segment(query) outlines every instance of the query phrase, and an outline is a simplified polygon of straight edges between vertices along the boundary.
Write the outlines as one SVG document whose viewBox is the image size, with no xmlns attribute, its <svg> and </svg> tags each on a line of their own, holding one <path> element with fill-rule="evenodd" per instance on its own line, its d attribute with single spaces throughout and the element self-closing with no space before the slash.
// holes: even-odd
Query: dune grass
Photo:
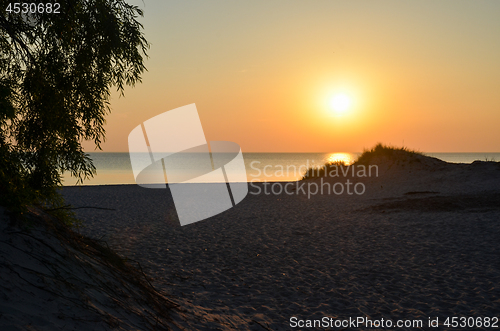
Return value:
<svg viewBox="0 0 500 331">
<path fill-rule="evenodd" d="M 365 149 L 361 155 L 352 163 L 352 166 L 361 165 L 371 165 L 373 160 L 383 158 L 392 159 L 398 161 L 420 162 L 422 160 L 417 156 L 424 156 L 424 154 L 418 151 L 412 150 L 406 147 L 397 147 L 381 144 L 383 143 L 379 143 L 370 149 Z M 326 162 L 323 166 L 312 167 L 306 170 L 300 179 L 303 180 L 317 178 L 325 176 L 325 172 L 329 172 L 335 167 L 347 167 L 348 165 L 342 161 L 337 161 L 335 162 Z"/>
<path fill-rule="evenodd" d="M 415 160 L 421 160 L 416 156 L 424 156 L 424 154 L 418 151 L 412 150 L 406 147 L 397 147 L 381 144 L 383 143 L 377 143 L 372 149 L 368 150 L 364 150 L 362 154 L 357 158 L 354 164 L 366 165 L 370 163 L 373 159 L 383 157 L 394 160 L 408 161 Z"/>
<path fill-rule="evenodd" d="M 336 161 L 334 162 L 328 162 L 326 163 L 322 166 L 311 167 L 305 171 L 300 180 L 312 179 L 313 178 L 325 177 L 327 173 L 335 167 L 345 167 L 348 165 L 343 161 Z"/>
</svg>

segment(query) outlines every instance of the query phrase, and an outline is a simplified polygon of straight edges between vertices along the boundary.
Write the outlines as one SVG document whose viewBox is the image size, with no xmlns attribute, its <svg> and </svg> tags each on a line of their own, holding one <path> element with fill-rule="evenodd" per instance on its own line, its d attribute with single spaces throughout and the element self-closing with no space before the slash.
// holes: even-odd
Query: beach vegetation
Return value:
<svg viewBox="0 0 500 331">
<path fill-rule="evenodd" d="M 324 177 L 330 177 L 334 178 L 343 177 L 356 177 L 360 178 L 365 177 L 371 177 L 373 176 L 378 177 L 378 166 L 374 165 L 354 164 L 348 165 L 342 161 L 338 161 L 334 162 L 330 162 L 326 163 L 321 167 L 309 167 L 300 180 Z"/>
<path fill-rule="evenodd" d="M 398 161 L 421 162 L 421 157 L 425 155 L 418 151 L 410 149 L 406 147 L 397 147 L 381 144 L 383 143 L 377 143 L 373 148 L 366 150 L 355 160 L 354 164 L 362 164 L 366 165 L 373 164 L 373 160 L 379 160 L 382 158 Z"/>
<path fill-rule="evenodd" d="M 145 68 L 143 63 L 149 44 L 142 33 L 142 26 L 137 19 L 144 14 L 140 9 L 121 0 L 110 1 L 60 0 L 62 14 L 43 12 L 17 14 L 13 11 L 0 15 L 0 203 L 19 214 L 30 204 L 36 204 L 61 215 L 70 213 L 59 193 L 63 172 L 68 172 L 81 183 L 95 174 L 96 170 L 88 154 L 82 149 L 82 142 L 86 140 L 92 141 L 98 150 L 105 138 L 105 117 L 109 112 L 110 89 L 115 87 L 122 96 L 126 85 L 131 86 L 140 81 Z"/>
<path fill-rule="evenodd" d="M 342 161 L 335 161 L 333 162 L 328 162 L 321 166 L 315 166 L 308 168 L 302 176 L 301 180 L 323 177 L 338 177 L 339 173 L 339 168 L 346 168 L 347 166 L 346 162 Z"/>
<path fill-rule="evenodd" d="M 363 152 L 350 166 L 344 161 L 327 162 L 322 166 L 309 167 L 302 176 L 301 180 L 304 180 L 323 177 L 346 177 L 349 175 L 353 177 L 378 177 L 378 168 L 377 164 L 382 158 L 389 159 L 399 162 L 417 163 L 421 162 L 421 156 L 425 155 L 420 152 L 409 149 L 405 147 L 394 147 L 378 143 L 373 148 L 365 150 Z"/>
</svg>

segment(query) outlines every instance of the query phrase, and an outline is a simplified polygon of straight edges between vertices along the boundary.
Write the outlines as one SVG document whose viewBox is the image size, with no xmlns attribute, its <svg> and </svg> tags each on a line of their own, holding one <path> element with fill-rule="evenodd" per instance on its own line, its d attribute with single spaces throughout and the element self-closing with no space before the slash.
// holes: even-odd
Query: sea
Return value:
<svg viewBox="0 0 500 331">
<path fill-rule="evenodd" d="M 345 153 L 243 153 L 247 182 L 258 182 L 295 181 L 301 178 L 307 169 L 311 167 L 322 167 L 326 162 L 337 161 L 342 161 L 348 164 L 352 163 L 361 153 Z M 129 153 L 114 153 L 100 152 L 98 153 L 89 153 L 98 173 L 92 178 L 86 180 L 82 183 L 78 183 L 77 179 L 71 176 L 66 172 L 63 176 L 63 186 L 86 185 L 103 185 L 136 184 L 131 164 Z M 477 160 L 484 161 L 500 161 L 500 153 L 425 153 L 426 155 L 440 159 L 447 162 L 456 163 L 471 163 Z M 188 166 L 182 170 L 188 169 Z"/>
</svg>

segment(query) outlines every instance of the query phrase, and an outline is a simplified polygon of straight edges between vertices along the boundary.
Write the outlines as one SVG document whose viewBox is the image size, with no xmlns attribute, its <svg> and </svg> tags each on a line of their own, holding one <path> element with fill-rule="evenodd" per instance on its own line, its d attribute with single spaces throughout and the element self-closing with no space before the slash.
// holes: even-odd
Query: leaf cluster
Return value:
<svg viewBox="0 0 500 331">
<path fill-rule="evenodd" d="M 68 171 L 81 182 L 95 174 L 95 166 L 80 144 L 85 140 L 92 140 L 98 149 L 105 138 L 105 117 L 109 112 L 110 88 L 114 86 L 122 95 L 126 84 L 131 86 L 140 81 L 145 68 L 143 61 L 149 45 L 144 36 L 138 18 L 144 14 L 140 9 L 121 0 L 57 0 L 61 5 L 60 14 L 46 13 L 29 13 L 24 15 L 4 12 L 8 2 L 1 0 L 0 29 L 0 155 L 2 159 L 0 167 L 0 197 L 20 197 L 8 202 L 25 204 L 34 202 L 56 206 L 61 204 L 57 189 L 61 184 L 61 173 Z"/>
</svg>

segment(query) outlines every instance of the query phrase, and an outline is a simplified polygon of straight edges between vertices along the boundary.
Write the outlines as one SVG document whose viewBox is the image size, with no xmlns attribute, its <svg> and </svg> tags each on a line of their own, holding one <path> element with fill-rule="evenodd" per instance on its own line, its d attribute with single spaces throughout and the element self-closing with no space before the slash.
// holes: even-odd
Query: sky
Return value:
<svg viewBox="0 0 500 331">
<path fill-rule="evenodd" d="M 127 0 L 144 10 L 143 24 L 145 37 L 151 43 L 142 84 L 126 88 L 124 98 L 113 92 L 111 103 L 112 112 L 107 116 L 106 141 L 102 146 L 104 152 L 128 152 L 128 134 L 145 120 L 172 109 L 194 103 L 197 107 L 207 141 L 226 140 L 238 143 L 244 152 L 360 152 L 380 142 L 430 153 L 447 152 L 500 152 L 500 1 L 464 1 L 458 0 L 438 1 L 291 1 L 203 1 Z M 331 102 L 338 94 L 348 99 L 349 106 L 341 115 Z M 92 143 L 84 143 L 85 151 L 94 152 Z"/>
</svg>

